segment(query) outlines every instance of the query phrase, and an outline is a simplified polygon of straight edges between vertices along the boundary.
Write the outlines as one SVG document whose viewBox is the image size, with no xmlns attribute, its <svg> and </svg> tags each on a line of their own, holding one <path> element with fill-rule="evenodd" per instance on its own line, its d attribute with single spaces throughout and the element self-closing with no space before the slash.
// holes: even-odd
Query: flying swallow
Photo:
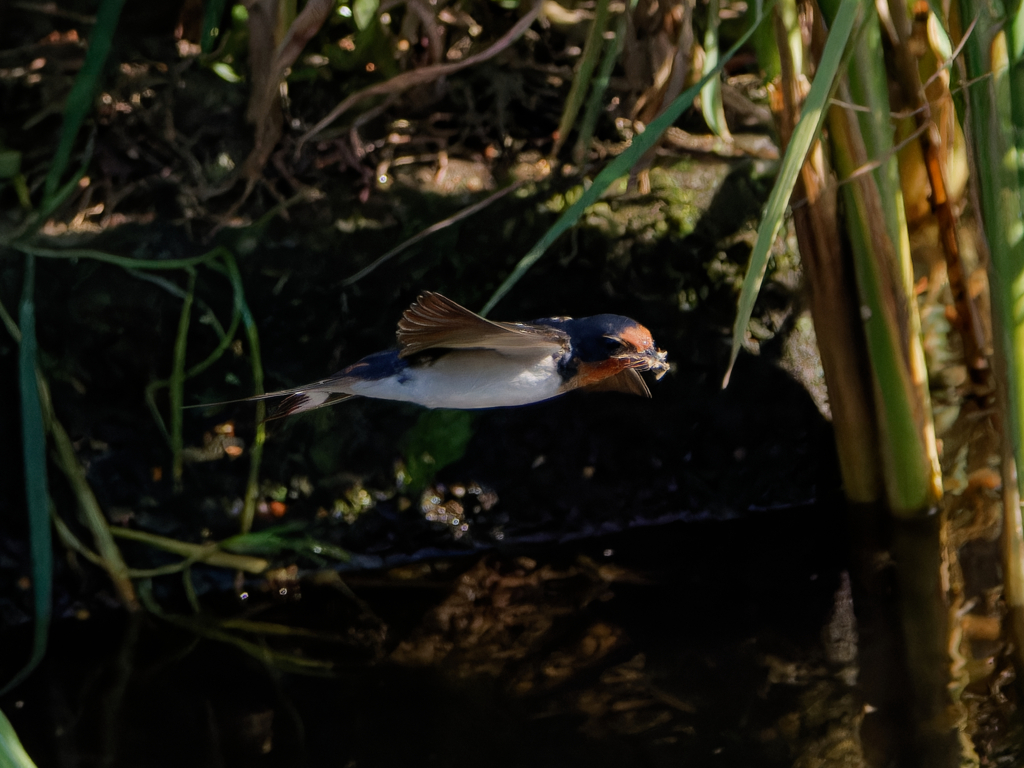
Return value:
<svg viewBox="0 0 1024 768">
<path fill-rule="evenodd" d="M 654 371 L 659 380 L 669 369 L 665 351 L 657 350 L 649 330 L 628 317 L 606 314 L 583 318 L 551 317 L 524 323 L 496 322 L 481 317 L 438 293 L 424 291 L 403 314 L 397 329 L 398 348 L 371 354 L 328 378 L 299 387 L 251 397 L 244 401 L 284 397 L 269 418 L 277 418 L 316 409 L 358 396 L 415 403 L 429 408 L 476 409 L 523 405 L 543 401 L 575 389 L 615 391 L 651 397 L 640 371 Z"/>
</svg>

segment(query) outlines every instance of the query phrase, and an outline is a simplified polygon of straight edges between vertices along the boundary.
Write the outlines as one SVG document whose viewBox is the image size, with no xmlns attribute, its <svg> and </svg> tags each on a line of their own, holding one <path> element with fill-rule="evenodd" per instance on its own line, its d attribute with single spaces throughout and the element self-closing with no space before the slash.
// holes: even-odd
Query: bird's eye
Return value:
<svg viewBox="0 0 1024 768">
<path fill-rule="evenodd" d="M 625 343 L 621 340 L 615 337 L 609 336 L 604 336 L 602 342 L 608 353 L 615 353 L 623 351 L 626 347 Z"/>
</svg>

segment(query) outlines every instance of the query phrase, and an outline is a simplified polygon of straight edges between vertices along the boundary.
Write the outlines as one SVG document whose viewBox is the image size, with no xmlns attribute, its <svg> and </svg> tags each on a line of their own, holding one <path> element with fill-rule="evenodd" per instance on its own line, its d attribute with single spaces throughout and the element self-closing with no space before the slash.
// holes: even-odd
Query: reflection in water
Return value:
<svg viewBox="0 0 1024 768">
<path fill-rule="evenodd" d="M 790 765 L 800 754 L 855 754 L 861 706 L 850 681 L 848 586 L 838 570 L 834 532 L 822 526 L 819 510 L 803 509 L 782 513 L 772 521 L 671 525 L 519 555 L 511 551 L 477 560 L 425 563 L 416 571 L 354 575 L 347 583 L 362 605 L 322 579 L 306 580 L 298 601 L 250 595 L 245 621 L 192 620 L 203 637 L 149 617 L 61 625 L 44 669 L 14 698 L 1 701 L 40 766 L 101 764 L 114 766 L 215 765 L 544 765 Z M 291 663 L 302 657 L 331 665 L 319 675 L 288 673 L 273 662 L 287 653 Z M 248 645 L 210 641 L 228 630 Z M 387 626 L 372 624 L 367 607 Z M 799 541 L 778 531 L 801 531 Z"/>
</svg>

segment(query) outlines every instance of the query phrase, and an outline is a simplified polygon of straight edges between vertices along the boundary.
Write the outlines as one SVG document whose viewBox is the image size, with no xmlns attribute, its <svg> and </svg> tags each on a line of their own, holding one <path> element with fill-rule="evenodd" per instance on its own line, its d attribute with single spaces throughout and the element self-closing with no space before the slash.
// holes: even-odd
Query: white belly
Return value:
<svg viewBox="0 0 1024 768">
<path fill-rule="evenodd" d="M 521 405 L 542 401 L 557 396 L 562 382 L 555 358 L 549 353 L 539 357 L 521 354 L 505 356 L 494 351 L 451 351 L 430 364 L 420 367 L 411 367 L 397 375 L 375 381 L 353 382 L 346 390 L 365 397 L 411 402 L 431 408 L 474 409 Z"/>
</svg>

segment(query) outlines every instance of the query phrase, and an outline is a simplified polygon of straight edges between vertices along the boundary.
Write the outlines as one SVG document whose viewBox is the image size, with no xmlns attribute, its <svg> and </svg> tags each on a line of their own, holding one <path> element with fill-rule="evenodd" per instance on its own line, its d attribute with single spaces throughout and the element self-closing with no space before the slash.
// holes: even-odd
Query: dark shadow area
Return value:
<svg viewBox="0 0 1024 768">
<path fill-rule="evenodd" d="M 790 765 L 799 743 L 825 734 L 825 724 L 809 716 L 786 731 L 786 714 L 812 698 L 832 716 L 856 706 L 850 692 L 833 679 L 840 667 L 823 657 L 820 632 L 833 612 L 843 559 L 833 511 L 809 506 L 754 520 L 672 524 L 566 545 L 527 548 L 539 568 L 563 569 L 581 554 L 635 574 L 641 582 L 614 584 L 595 601 L 571 613 L 552 611 L 550 630 L 525 652 L 485 666 L 470 644 L 463 644 L 435 665 L 417 665 L 395 651 L 437 619 L 430 609 L 447 587 L 399 580 L 353 581 L 353 588 L 391 627 L 383 658 L 369 666 L 359 652 L 332 651 L 337 666 L 328 679 L 279 672 L 230 647 L 171 628 L 152 617 L 129 621 L 108 613 L 86 622 L 63 621 L 56 629 L 50 655 L 30 686 L 1 702 L 38 765 L 337 765 L 398 766 L 411 762 L 464 767 L 485 761 L 496 766 Z M 344 619 L 334 626 L 323 594 L 308 586 L 301 601 L 279 608 L 273 618 L 298 626 L 317 626 L 345 634 Z M 561 580 L 538 610 L 561 605 L 583 585 Z M 607 653 L 583 654 L 588 637 L 614 637 Z M 490 561 L 495 568 L 515 568 L 516 551 L 509 549 Z M 567 656 L 577 659 L 563 675 L 549 670 L 567 664 Z"/>
</svg>

